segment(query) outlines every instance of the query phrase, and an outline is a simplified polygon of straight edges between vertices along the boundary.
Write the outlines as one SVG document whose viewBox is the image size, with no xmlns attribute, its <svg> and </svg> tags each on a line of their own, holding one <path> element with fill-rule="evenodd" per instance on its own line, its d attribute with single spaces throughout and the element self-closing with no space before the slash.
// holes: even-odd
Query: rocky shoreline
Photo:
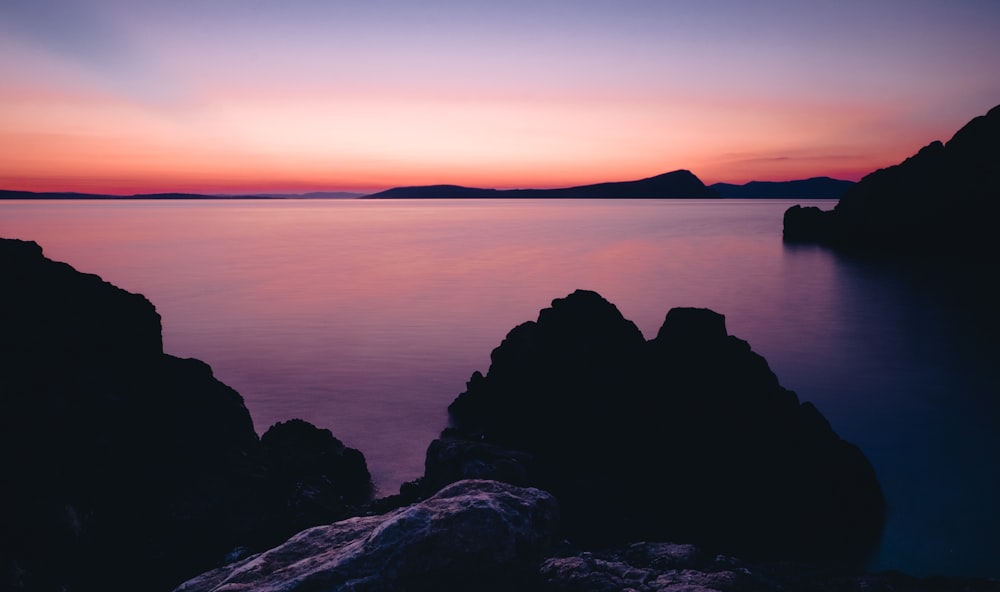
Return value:
<svg viewBox="0 0 1000 592">
<path fill-rule="evenodd" d="M 1000 210 L 1000 179 L 997 164 L 1000 160 L 1000 105 L 984 115 L 974 118 L 945 143 L 935 140 L 901 163 L 871 173 L 845 192 L 833 210 L 827 211 L 814 207 L 793 206 L 785 212 L 783 224 L 784 241 L 792 243 L 818 243 L 857 253 L 887 253 L 911 256 L 959 256 L 976 260 L 995 261 L 998 253 L 995 226 Z"/>
<path fill-rule="evenodd" d="M 674 309 L 656 338 L 647 342 L 613 305 L 593 292 L 576 291 L 509 333 L 485 375 L 477 372 L 449 410 L 453 423 L 428 448 L 425 476 L 388 498 L 374 500 L 365 458 L 324 430 L 297 419 L 278 423 L 258 438 L 240 395 L 214 378 L 208 365 L 163 353 L 159 315 L 146 299 L 47 258 L 36 243 L 0 238 L 2 332 L 0 336 L 0 461 L 5 466 L 0 482 L 8 502 L 0 510 L 0 582 L 11 591 L 178 590 L 657 590 L 1000 590 L 1000 582 L 954 578 L 919 579 L 899 574 L 865 574 L 859 567 L 879 539 L 885 508 L 877 480 L 861 451 L 837 437 L 818 410 L 781 387 L 766 363 L 743 341 L 726 333 L 723 316 L 703 309 Z"/>
</svg>

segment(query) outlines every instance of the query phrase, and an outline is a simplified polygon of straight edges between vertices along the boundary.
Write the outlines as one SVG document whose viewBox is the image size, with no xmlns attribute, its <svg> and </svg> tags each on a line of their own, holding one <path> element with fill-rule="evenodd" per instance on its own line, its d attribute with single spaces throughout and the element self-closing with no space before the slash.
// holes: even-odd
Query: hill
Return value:
<svg viewBox="0 0 1000 592">
<path fill-rule="evenodd" d="M 366 196 L 367 199 L 461 198 L 465 199 L 488 198 L 608 198 L 636 199 L 665 198 L 719 198 L 718 194 L 708 187 L 689 170 L 677 170 L 652 177 L 632 181 L 603 183 L 554 189 L 520 189 L 506 190 L 473 188 L 454 185 L 440 185 L 400 187 Z"/>
<path fill-rule="evenodd" d="M 708 186 L 714 190 L 723 198 L 791 198 L 814 199 L 838 199 L 855 183 L 851 181 L 834 179 L 829 177 L 815 177 L 806 179 L 780 182 L 760 181 L 754 181 L 740 185 L 725 183 L 718 183 Z"/>
</svg>

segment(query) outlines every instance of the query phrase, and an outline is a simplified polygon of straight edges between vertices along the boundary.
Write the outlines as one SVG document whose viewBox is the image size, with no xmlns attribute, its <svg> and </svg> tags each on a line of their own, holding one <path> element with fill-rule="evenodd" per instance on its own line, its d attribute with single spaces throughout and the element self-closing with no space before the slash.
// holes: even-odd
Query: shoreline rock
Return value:
<svg viewBox="0 0 1000 592">
<path fill-rule="evenodd" d="M 296 468 L 261 444 L 241 395 L 214 378 L 210 366 L 198 360 L 177 358 L 163 353 L 160 318 L 150 301 L 48 258 L 34 242 L 0 239 L 0 328 L 0 487 L 6 502 L 0 509 L 0 587 L 13 590 L 128 590 L 142 580 L 144 590 L 162 590 L 215 565 L 237 548 L 260 549 L 274 544 L 303 527 L 344 517 L 371 498 L 371 481 L 362 456 L 321 432 L 298 449 L 329 460 L 346 454 L 348 467 L 329 462 Z M 271 438 L 294 443 L 302 434 Z M 308 427 L 295 423 L 291 432 L 309 432 Z"/>
<path fill-rule="evenodd" d="M 901 163 L 871 173 L 845 192 L 833 210 L 825 211 L 812 207 L 793 206 L 784 213 L 783 236 L 787 243 L 819 243 L 854 252 L 881 252 L 918 255 L 960 255 L 972 258 L 991 260 L 1000 250 L 995 235 L 996 220 L 1000 212 L 1000 174 L 996 165 L 1000 160 L 1000 105 L 967 123 L 945 144 L 939 141 L 932 142 Z"/>
<path fill-rule="evenodd" d="M 311 590 L 352 591 L 424 590 L 447 591 L 477 590 L 494 591 L 523 589 L 535 585 L 538 565 L 554 543 L 558 521 L 558 509 L 554 498 L 546 492 L 493 481 L 466 480 L 448 486 L 427 500 L 378 516 L 360 517 L 303 531 L 271 550 L 207 573 L 180 585 L 175 592 L 234 592 L 240 590 L 259 592 L 290 592 Z"/>
<path fill-rule="evenodd" d="M 679 540 L 753 559 L 863 561 L 878 546 L 886 507 L 874 470 L 859 449 L 839 438 L 813 404 L 799 402 L 796 394 L 783 388 L 764 360 L 744 341 L 727 334 L 723 316 L 707 309 L 671 309 L 657 337 L 647 342 L 634 325 L 597 293 L 579 290 L 541 311 L 537 320 L 516 326 L 493 352 L 488 374 L 476 373 L 449 408 L 452 425 L 429 447 L 421 490 L 425 496 L 444 483 L 468 477 L 507 479 L 553 492 L 561 502 L 566 535 L 581 546 L 601 547 L 636 540 Z"/>
</svg>

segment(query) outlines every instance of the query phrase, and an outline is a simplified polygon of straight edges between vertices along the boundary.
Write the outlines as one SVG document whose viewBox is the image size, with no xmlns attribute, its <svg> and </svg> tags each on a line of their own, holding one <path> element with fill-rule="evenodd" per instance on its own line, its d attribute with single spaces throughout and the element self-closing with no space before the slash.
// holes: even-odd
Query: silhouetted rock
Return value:
<svg viewBox="0 0 1000 592">
<path fill-rule="evenodd" d="M 463 478 L 463 467 L 495 467 L 497 458 L 531 459 L 517 464 L 517 479 L 553 492 L 561 502 L 566 530 L 572 539 L 590 546 L 633 540 L 680 540 L 756 558 L 854 560 L 864 557 L 879 542 L 885 503 L 872 468 L 858 449 L 840 439 L 812 404 L 800 404 L 795 394 L 781 387 L 764 359 L 750 350 L 749 344 L 726 333 L 723 316 L 706 309 L 671 309 L 657 337 L 650 342 L 611 304 L 594 292 L 578 291 L 542 310 L 537 321 L 516 326 L 493 352 L 487 376 L 476 373 L 449 409 L 453 426 L 429 450 L 424 488 L 439 487 L 443 477 Z M 440 461 L 439 449 L 450 449 L 447 459 L 462 458 L 462 463 Z M 495 447 L 519 451 L 503 455 Z"/>
<path fill-rule="evenodd" d="M 873 172 L 847 191 L 832 211 L 819 213 L 803 208 L 785 213 L 784 237 L 791 242 L 821 242 L 849 249 L 893 251 L 922 254 L 956 253 L 980 257 L 991 257 L 997 255 L 996 222 L 1000 208 L 1000 114 L 1000 106 L 969 122 L 946 144 L 934 141 L 900 164 Z"/>
<path fill-rule="evenodd" d="M 651 198 L 717 198 L 719 194 L 707 187 L 692 172 L 685 170 L 678 170 L 652 177 L 633 181 L 603 183 L 565 188 L 547 189 L 520 189 L 506 190 L 471 188 L 453 185 L 441 185 L 406 187 L 395 188 L 367 196 L 372 199 L 457 198 L 598 198 L 646 199 Z"/>
<path fill-rule="evenodd" d="M 712 184 L 708 187 L 715 191 L 723 198 L 780 198 L 787 199 L 791 198 L 810 199 L 838 199 L 855 183 L 851 181 L 834 179 L 829 177 L 814 177 L 807 179 L 777 182 L 767 181 L 753 181 L 740 185 L 725 183 Z"/>
<path fill-rule="evenodd" d="M 218 564 L 232 549 L 273 544 L 276 532 L 288 532 L 291 527 L 281 522 L 283 511 L 303 497 L 301 490 L 279 496 L 248 412 L 240 395 L 214 378 L 209 366 L 197 360 L 176 358 L 163 353 L 159 316 L 147 299 L 48 259 L 34 242 L 0 239 L 0 426 L 0 488 L 5 502 L 0 508 L 0 588 L 15 590 L 164 590 L 186 578 Z M 268 451 L 273 464 L 284 464 L 279 482 L 312 483 L 326 479 L 340 487 L 332 475 L 348 464 L 356 475 L 364 465 L 359 453 L 346 451 L 329 435 L 311 436 L 309 427 L 296 423 L 279 431 Z M 351 488 L 333 491 L 333 504 L 355 501 L 364 492 Z M 315 464 L 303 467 L 281 458 L 290 447 Z"/>
<path fill-rule="evenodd" d="M 836 237 L 832 213 L 813 206 L 804 207 L 799 205 L 794 205 L 785 211 L 783 218 L 783 239 L 788 242 L 812 242 L 829 243 L 834 241 Z"/>
<path fill-rule="evenodd" d="M 181 585 L 176 592 L 205 592 L 227 590 L 252 590 L 256 592 L 321 590 L 384 591 L 517 590 L 535 584 L 539 562 L 546 556 L 556 533 L 559 508 L 551 495 L 536 489 L 527 489 L 493 481 L 470 480 L 453 484 L 425 501 L 381 516 L 361 517 L 303 531 L 272 550 L 207 573 Z"/>
<path fill-rule="evenodd" d="M 358 507 L 370 501 L 373 494 L 373 484 L 363 455 L 357 450 L 347 447 L 328 430 L 318 428 L 300 419 L 276 423 L 261 436 L 261 444 L 278 515 L 274 517 L 279 531 L 274 536 L 279 540 L 310 526 L 332 522 L 358 513 Z"/>
<path fill-rule="evenodd" d="M 433 441 L 428 448 L 425 465 L 426 471 L 419 485 L 428 491 L 436 491 L 449 484 L 464 479 L 476 479 L 497 480 L 516 485 L 528 485 L 534 466 L 534 457 L 529 453 L 485 442 L 443 437 Z"/>
</svg>

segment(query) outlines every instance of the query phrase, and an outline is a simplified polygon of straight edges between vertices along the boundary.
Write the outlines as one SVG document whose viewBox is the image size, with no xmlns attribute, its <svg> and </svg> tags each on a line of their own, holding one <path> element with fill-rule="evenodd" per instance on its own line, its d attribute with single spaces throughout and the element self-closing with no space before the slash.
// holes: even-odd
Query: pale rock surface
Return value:
<svg viewBox="0 0 1000 592">
<path fill-rule="evenodd" d="M 491 481 L 467 480 L 453 484 L 427 500 L 381 516 L 360 517 L 305 530 L 274 549 L 209 572 L 182 584 L 175 592 L 287 592 L 311 590 L 336 591 L 465 590 L 517 589 L 520 584 L 536 581 L 538 566 L 554 539 L 558 521 L 558 509 L 554 498 L 544 491 Z"/>
</svg>

